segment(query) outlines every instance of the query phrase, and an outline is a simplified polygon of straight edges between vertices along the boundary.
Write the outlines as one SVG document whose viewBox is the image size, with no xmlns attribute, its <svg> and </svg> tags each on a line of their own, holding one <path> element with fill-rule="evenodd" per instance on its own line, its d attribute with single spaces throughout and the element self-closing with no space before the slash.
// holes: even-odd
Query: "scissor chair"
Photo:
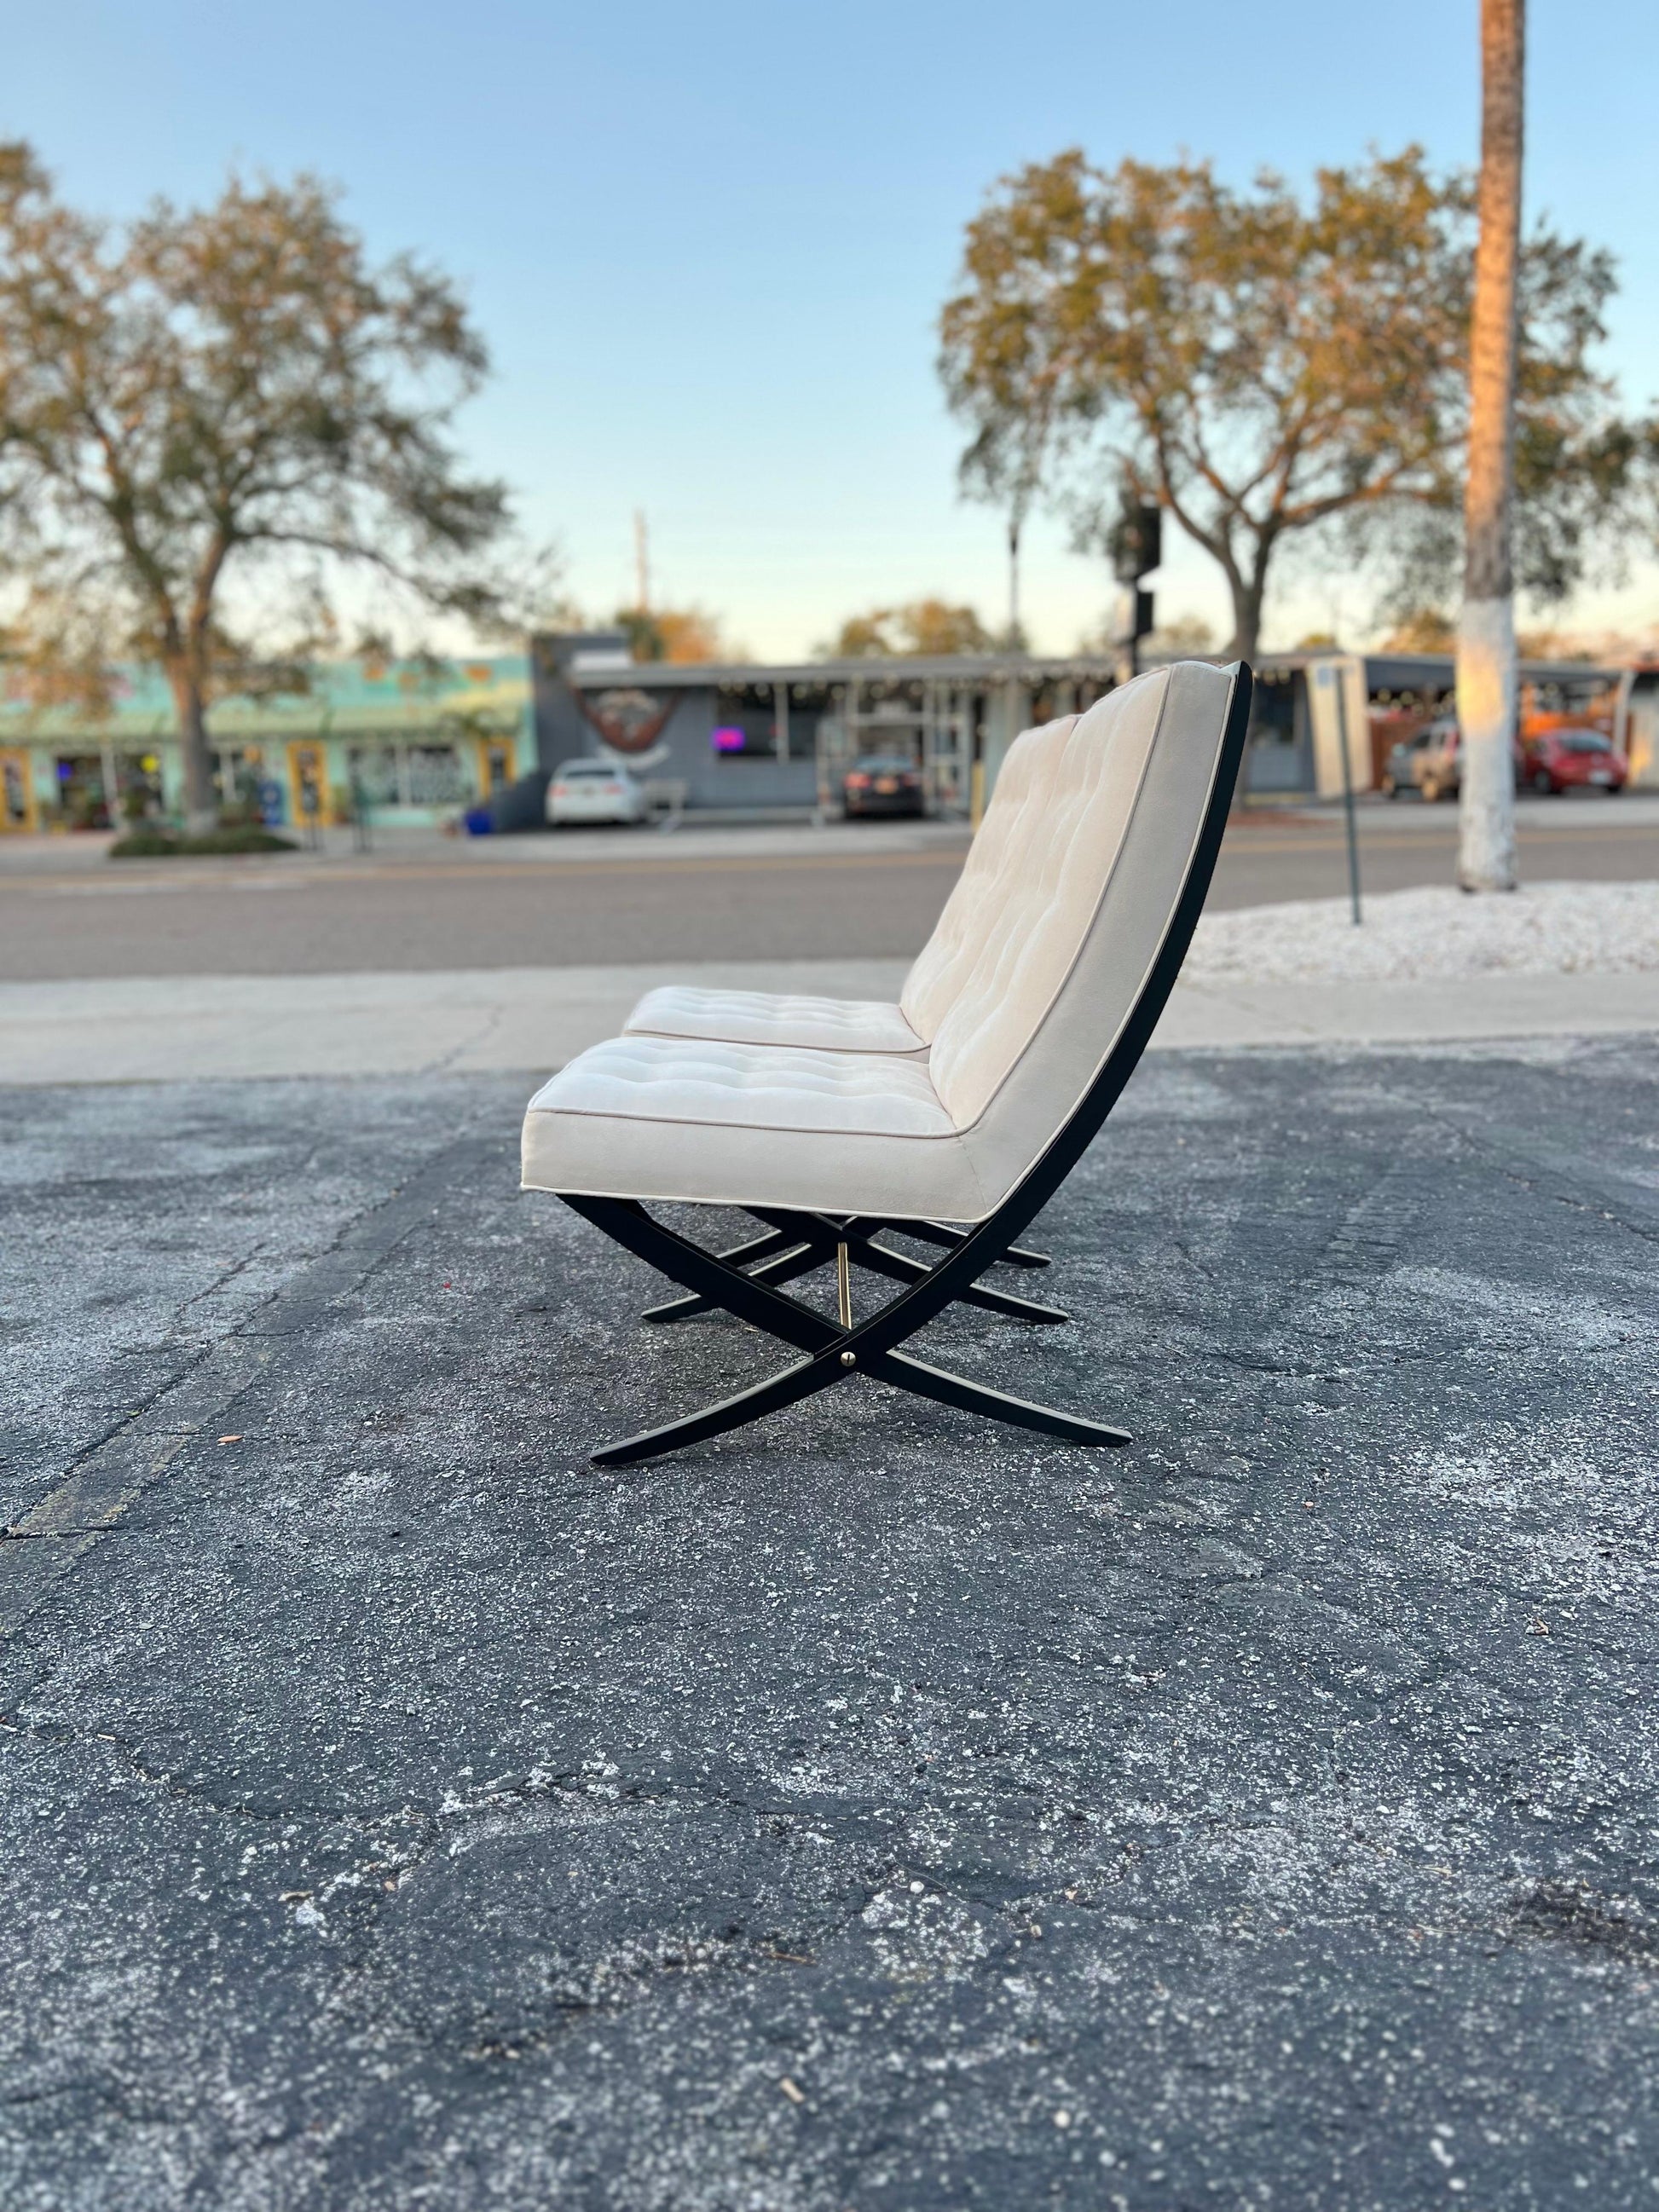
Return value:
<svg viewBox="0 0 1659 2212">
<path fill-rule="evenodd" d="M 866 1378 L 1080 1444 L 1121 1445 L 1123 1430 L 1010 1396 L 915 1358 L 900 1347 L 953 1303 L 1049 1324 L 1067 1316 L 983 1281 L 991 1268 L 1047 1264 L 1018 1241 L 1096 1136 L 1146 1048 L 1176 980 L 1208 889 L 1246 743 L 1252 683 L 1249 668 L 1182 661 L 1139 678 L 1076 714 L 1024 732 L 1010 750 L 962 874 L 896 1004 L 663 988 L 644 996 L 621 1034 L 571 1060 L 530 1101 L 523 1131 L 523 1184 L 549 1192 L 683 1288 L 646 1317 L 670 1322 L 720 1308 L 782 1341 L 795 1356 L 777 1374 L 719 1403 L 593 1452 L 595 1464 L 622 1464 L 708 1439 L 827 1389 Z M 652 1206 L 678 1202 L 747 1212 L 760 1233 L 716 1252 L 653 1216 Z M 838 1290 L 836 1318 L 787 1292 L 786 1284 L 833 1266 Z M 854 1271 L 898 1286 L 885 1303 L 854 1317 Z M 929 1263 L 882 1240 L 896 1232 L 937 1254 Z"/>
</svg>

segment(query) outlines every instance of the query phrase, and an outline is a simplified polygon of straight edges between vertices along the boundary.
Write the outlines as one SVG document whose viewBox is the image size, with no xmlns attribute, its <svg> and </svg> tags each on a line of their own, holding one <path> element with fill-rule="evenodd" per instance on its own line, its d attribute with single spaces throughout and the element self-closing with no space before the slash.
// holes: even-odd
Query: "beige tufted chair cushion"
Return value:
<svg viewBox="0 0 1659 2212">
<path fill-rule="evenodd" d="M 1022 735 L 1007 756 L 979 837 L 933 938 L 908 981 L 901 1005 L 912 1027 L 930 1042 L 929 1070 L 936 1092 L 957 1128 L 969 1128 L 981 1117 L 1053 1008 L 1086 939 L 1125 840 L 1164 706 L 1169 672 L 1158 671 L 1108 695 L 1080 716 L 1062 719 Z"/>
<path fill-rule="evenodd" d="M 1076 717 L 1024 734 L 1010 750 L 979 838 L 934 936 L 908 980 L 902 1009 L 750 998 L 661 1010 L 662 1032 L 634 1031 L 579 1055 L 536 1095 L 524 1123 L 526 1187 L 595 1194 L 879 1214 L 894 1219 L 983 1220 L 1002 1202 L 1073 1114 L 1130 1023 L 1169 936 L 1211 805 L 1237 672 L 1185 662 L 1138 679 Z M 670 1022 L 743 1024 L 739 1037 L 672 1033 Z"/>
<path fill-rule="evenodd" d="M 961 872 L 933 933 L 906 979 L 900 1001 L 904 1018 L 920 1037 L 930 1043 L 981 952 L 1033 833 L 1033 820 L 1025 803 L 1054 752 L 1073 729 L 1079 717 L 1069 715 L 1023 732 L 1006 754 L 992 799 Z"/>
</svg>

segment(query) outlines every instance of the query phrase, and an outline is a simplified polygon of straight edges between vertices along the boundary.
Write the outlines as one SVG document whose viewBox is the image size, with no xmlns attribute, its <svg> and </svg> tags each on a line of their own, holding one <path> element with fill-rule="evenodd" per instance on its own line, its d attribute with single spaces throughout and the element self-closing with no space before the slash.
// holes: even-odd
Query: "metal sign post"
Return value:
<svg viewBox="0 0 1659 2212">
<path fill-rule="evenodd" d="M 1361 890 L 1354 795 L 1346 701 L 1346 686 L 1341 668 L 1325 668 L 1320 672 L 1322 681 L 1334 684 L 1336 721 L 1341 763 L 1349 881 L 1352 924 L 1361 924 Z"/>
</svg>

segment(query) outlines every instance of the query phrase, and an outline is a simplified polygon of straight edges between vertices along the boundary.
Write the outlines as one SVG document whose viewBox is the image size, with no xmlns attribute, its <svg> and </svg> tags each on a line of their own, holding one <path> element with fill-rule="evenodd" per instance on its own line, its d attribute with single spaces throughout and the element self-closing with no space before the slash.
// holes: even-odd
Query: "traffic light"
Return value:
<svg viewBox="0 0 1659 2212">
<path fill-rule="evenodd" d="M 1127 651 L 1130 672 L 1137 666 L 1139 642 L 1154 630 L 1153 593 L 1140 586 L 1140 577 L 1159 568 L 1161 558 L 1161 510 L 1157 504 L 1126 497 L 1118 516 L 1107 534 L 1107 549 L 1116 580 L 1122 587 L 1115 628 L 1118 642 Z"/>
<path fill-rule="evenodd" d="M 1158 568 L 1161 560 L 1161 508 L 1152 502 L 1127 501 L 1108 535 L 1108 548 L 1116 580 L 1124 585 L 1137 584 L 1141 576 Z"/>
</svg>

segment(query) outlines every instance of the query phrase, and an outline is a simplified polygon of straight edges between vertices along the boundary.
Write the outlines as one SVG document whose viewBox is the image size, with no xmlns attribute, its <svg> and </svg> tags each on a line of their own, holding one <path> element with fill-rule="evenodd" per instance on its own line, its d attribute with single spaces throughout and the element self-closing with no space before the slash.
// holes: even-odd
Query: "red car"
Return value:
<svg viewBox="0 0 1659 2212">
<path fill-rule="evenodd" d="M 1532 789 L 1540 793 L 1558 794 L 1572 787 L 1602 789 L 1611 797 L 1623 790 L 1628 777 L 1628 765 L 1604 734 L 1588 728 L 1553 729 L 1529 740 L 1526 747 L 1526 780 Z"/>
</svg>

